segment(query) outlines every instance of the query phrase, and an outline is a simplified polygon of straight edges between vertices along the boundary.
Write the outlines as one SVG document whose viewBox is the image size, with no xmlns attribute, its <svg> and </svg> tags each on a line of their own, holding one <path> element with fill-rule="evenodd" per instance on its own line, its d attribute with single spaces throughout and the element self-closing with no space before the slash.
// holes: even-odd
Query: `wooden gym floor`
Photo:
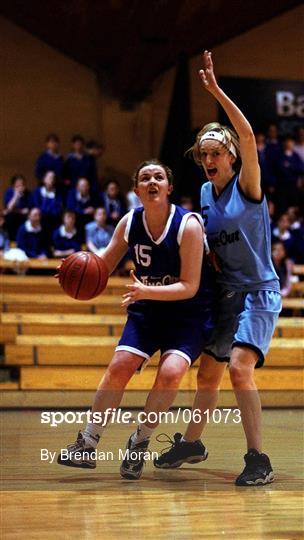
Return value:
<svg viewBox="0 0 304 540">
<path fill-rule="evenodd" d="M 198 465 L 188 465 L 173 471 L 156 470 L 149 461 L 139 482 L 120 480 L 118 452 L 119 448 L 123 450 L 134 425 L 112 424 L 105 432 L 98 451 L 113 452 L 114 458 L 99 462 L 93 471 L 64 467 L 41 461 L 41 447 L 56 452 L 74 440 L 78 426 L 64 424 L 56 428 L 40 423 L 40 411 L 7 411 L 1 413 L 2 465 L 2 491 L 1 538 L 5 539 L 120 539 L 131 538 L 188 540 L 201 538 L 261 540 L 303 539 L 303 501 L 301 492 L 303 473 L 303 411 L 294 410 L 265 410 L 263 414 L 265 451 L 270 455 L 276 478 L 274 483 L 264 487 L 238 488 L 233 485 L 234 477 L 243 469 L 244 440 L 241 425 L 231 423 L 209 424 L 206 429 L 204 439 L 209 451 L 208 460 Z M 184 431 L 184 424 L 180 423 L 159 426 L 155 434 Z M 164 445 L 156 442 L 153 435 L 150 448 L 159 452 Z M 131 412 L 136 421 L 136 411 Z"/>
</svg>

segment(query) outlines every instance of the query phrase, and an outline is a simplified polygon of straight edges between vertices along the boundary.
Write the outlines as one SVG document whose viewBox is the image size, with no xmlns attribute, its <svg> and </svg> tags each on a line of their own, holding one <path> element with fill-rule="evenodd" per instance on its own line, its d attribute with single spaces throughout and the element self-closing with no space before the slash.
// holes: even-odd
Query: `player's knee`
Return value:
<svg viewBox="0 0 304 540">
<path fill-rule="evenodd" d="M 213 370 L 206 369 L 202 367 L 198 370 L 197 375 L 197 388 L 200 390 L 211 390 L 218 389 L 221 381 L 221 377 L 218 373 Z"/>
<path fill-rule="evenodd" d="M 119 386 L 123 386 L 127 382 L 133 374 L 134 370 L 130 365 L 120 359 L 113 359 L 109 366 L 107 370 L 104 378 L 109 384 L 114 385 L 117 383 Z"/>
<path fill-rule="evenodd" d="M 245 388 L 249 385 L 250 386 L 253 382 L 253 369 L 249 366 L 246 365 L 241 362 L 234 362 L 229 366 L 229 370 L 231 382 L 234 388 Z"/>
<path fill-rule="evenodd" d="M 159 374 L 155 383 L 154 388 L 166 390 L 178 388 L 182 377 L 184 373 L 184 370 L 181 370 L 175 367 L 169 367 L 162 370 Z"/>
</svg>

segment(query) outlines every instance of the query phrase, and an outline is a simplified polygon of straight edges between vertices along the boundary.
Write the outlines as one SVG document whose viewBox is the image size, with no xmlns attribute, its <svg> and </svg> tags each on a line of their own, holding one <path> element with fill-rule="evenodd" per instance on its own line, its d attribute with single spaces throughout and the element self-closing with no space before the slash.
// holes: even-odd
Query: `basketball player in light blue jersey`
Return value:
<svg viewBox="0 0 304 540">
<path fill-rule="evenodd" d="M 140 165 L 135 175 L 135 191 L 144 205 L 131 211 L 121 219 L 108 246 L 103 253 L 103 258 L 111 274 L 129 248 L 136 269 L 132 276 L 133 280 L 123 298 L 122 305 L 128 307 L 128 319 L 113 357 L 98 388 L 91 412 L 101 414 L 102 419 L 99 423 L 89 422 L 84 431 L 79 433 L 76 441 L 67 447 L 68 452 L 61 452 L 58 458 L 58 464 L 76 467 L 96 468 L 96 446 L 109 418 L 107 411 L 115 409 L 119 406 L 125 388 L 132 376 L 156 351 L 160 350 L 161 356 L 155 381 L 146 403 L 143 420 L 128 440 L 126 456 L 123 460 L 120 471 L 123 478 L 138 479 L 141 475 L 150 437 L 158 423 L 159 413 L 168 410 L 174 399 L 183 376 L 191 365 L 199 356 L 203 347 L 209 343 L 214 328 L 213 319 L 213 299 L 212 284 L 208 279 L 208 268 L 204 269 L 202 278 L 203 239 L 204 235 L 201 215 L 185 210 L 170 203 L 168 197 L 173 189 L 171 170 L 156 160 L 151 160 Z M 153 411 L 153 421 L 148 420 Z M 201 451 L 204 455 L 202 444 Z"/>
<path fill-rule="evenodd" d="M 216 405 L 219 387 L 228 361 L 231 381 L 237 400 L 247 441 L 247 452 L 245 456 L 245 468 L 236 480 L 237 486 L 266 484 L 273 481 L 274 475 L 268 456 L 262 452 L 261 423 L 261 405 L 254 379 L 254 370 L 263 364 L 281 307 L 280 286 L 271 259 L 270 228 L 266 201 L 261 189 L 260 172 L 254 134 L 248 121 L 237 107 L 218 85 L 214 74 L 211 53 L 206 50 L 203 56 L 203 68 L 199 73 L 204 86 L 215 98 L 224 109 L 235 130 L 213 123 L 206 125 L 199 133 L 192 150 L 195 161 L 202 167 L 208 180 L 202 187 L 201 194 L 202 214 L 217 273 L 219 287 L 218 320 L 211 345 L 205 347 L 198 373 L 198 388 L 193 408 L 211 412 Z M 172 448 L 155 461 L 155 466 L 162 468 L 172 468 L 180 466 L 184 462 L 198 461 L 201 452 L 199 439 L 207 420 L 207 415 L 202 413 L 202 423 L 191 421 L 184 436 L 175 433 Z"/>
</svg>

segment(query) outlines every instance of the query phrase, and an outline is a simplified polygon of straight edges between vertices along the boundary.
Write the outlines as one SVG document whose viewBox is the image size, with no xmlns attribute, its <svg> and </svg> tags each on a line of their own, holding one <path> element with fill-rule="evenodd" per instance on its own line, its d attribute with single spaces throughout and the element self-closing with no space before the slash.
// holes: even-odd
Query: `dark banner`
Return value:
<svg viewBox="0 0 304 540">
<path fill-rule="evenodd" d="M 304 83 L 300 81 L 272 80 L 266 79 L 220 77 L 220 84 L 223 89 L 241 109 L 253 127 L 254 131 L 266 131 L 269 124 L 274 123 L 278 126 L 280 135 L 284 135 L 288 133 L 293 133 L 296 127 L 304 124 Z M 219 121 L 222 123 L 229 123 L 226 115 L 221 107 L 219 107 Z"/>
</svg>

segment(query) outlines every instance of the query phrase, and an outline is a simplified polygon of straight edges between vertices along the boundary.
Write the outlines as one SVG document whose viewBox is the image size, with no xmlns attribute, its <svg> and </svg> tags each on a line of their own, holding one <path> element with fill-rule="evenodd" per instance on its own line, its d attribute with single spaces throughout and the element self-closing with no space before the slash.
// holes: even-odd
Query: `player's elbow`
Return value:
<svg viewBox="0 0 304 540">
<path fill-rule="evenodd" d="M 254 143 L 255 145 L 255 136 L 251 126 L 249 124 L 241 135 L 240 137 L 242 142 L 245 142 L 246 144 L 250 143 L 248 144 Z"/>
<path fill-rule="evenodd" d="M 187 283 L 185 287 L 185 297 L 183 298 L 188 299 L 193 298 L 197 292 L 199 287 L 199 282 L 196 282 L 192 283 Z"/>
</svg>

